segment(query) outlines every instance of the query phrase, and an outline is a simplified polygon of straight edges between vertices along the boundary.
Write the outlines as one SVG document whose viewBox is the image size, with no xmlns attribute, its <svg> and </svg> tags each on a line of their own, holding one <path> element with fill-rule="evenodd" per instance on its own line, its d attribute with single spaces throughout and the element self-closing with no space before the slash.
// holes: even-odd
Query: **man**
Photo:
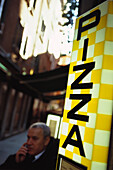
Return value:
<svg viewBox="0 0 113 170">
<path fill-rule="evenodd" d="M 0 166 L 0 170 L 40 170 L 55 170 L 57 156 L 58 148 L 58 140 L 54 139 L 50 137 L 50 130 L 48 126 L 47 127 L 45 123 L 38 122 L 31 125 L 28 131 L 27 140 L 27 142 L 22 145 L 15 155 L 13 155 L 9 156 L 7 160 Z"/>
</svg>

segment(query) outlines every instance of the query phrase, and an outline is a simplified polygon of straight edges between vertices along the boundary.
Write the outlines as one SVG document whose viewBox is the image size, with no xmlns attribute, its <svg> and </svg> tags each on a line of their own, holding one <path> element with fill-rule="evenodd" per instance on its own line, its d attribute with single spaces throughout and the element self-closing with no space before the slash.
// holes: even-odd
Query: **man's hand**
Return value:
<svg viewBox="0 0 113 170">
<path fill-rule="evenodd" d="M 26 155 L 28 151 L 28 148 L 26 146 L 27 143 L 24 143 L 18 151 L 17 150 L 16 157 L 16 162 L 19 163 L 25 160 Z"/>
</svg>

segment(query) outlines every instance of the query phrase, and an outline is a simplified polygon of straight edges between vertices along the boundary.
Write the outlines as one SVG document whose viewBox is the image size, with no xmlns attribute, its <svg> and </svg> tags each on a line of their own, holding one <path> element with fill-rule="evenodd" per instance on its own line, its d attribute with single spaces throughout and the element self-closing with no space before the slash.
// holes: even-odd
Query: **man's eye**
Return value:
<svg viewBox="0 0 113 170">
<path fill-rule="evenodd" d="M 33 140 L 37 140 L 38 138 L 37 137 L 33 137 Z"/>
<path fill-rule="evenodd" d="M 30 139 L 29 135 L 28 137 L 27 135 L 27 139 Z"/>
</svg>

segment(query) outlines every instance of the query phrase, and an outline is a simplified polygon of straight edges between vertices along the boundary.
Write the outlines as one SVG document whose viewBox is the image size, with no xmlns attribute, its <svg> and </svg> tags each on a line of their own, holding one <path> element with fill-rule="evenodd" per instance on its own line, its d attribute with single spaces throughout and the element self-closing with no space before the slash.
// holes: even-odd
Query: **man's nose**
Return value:
<svg viewBox="0 0 113 170">
<path fill-rule="evenodd" d="M 28 146 L 29 145 L 32 144 L 32 139 L 30 137 L 27 141 Z"/>
</svg>

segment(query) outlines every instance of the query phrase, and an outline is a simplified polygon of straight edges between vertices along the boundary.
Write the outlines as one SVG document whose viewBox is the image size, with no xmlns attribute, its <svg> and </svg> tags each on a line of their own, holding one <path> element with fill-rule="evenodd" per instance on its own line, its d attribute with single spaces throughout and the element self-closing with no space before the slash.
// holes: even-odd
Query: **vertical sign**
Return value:
<svg viewBox="0 0 113 170">
<path fill-rule="evenodd" d="M 72 161 L 84 166 L 88 168 L 85 169 L 92 170 L 99 169 L 103 170 L 107 169 L 107 162 L 108 156 L 110 135 L 112 115 L 113 103 L 113 0 L 108 0 L 89 11 L 78 18 L 76 22 L 71 61 L 70 66 L 68 80 L 65 102 L 63 118 L 61 135 L 60 137 L 59 154 L 66 158 L 68 158 Z"/>
</svg>

